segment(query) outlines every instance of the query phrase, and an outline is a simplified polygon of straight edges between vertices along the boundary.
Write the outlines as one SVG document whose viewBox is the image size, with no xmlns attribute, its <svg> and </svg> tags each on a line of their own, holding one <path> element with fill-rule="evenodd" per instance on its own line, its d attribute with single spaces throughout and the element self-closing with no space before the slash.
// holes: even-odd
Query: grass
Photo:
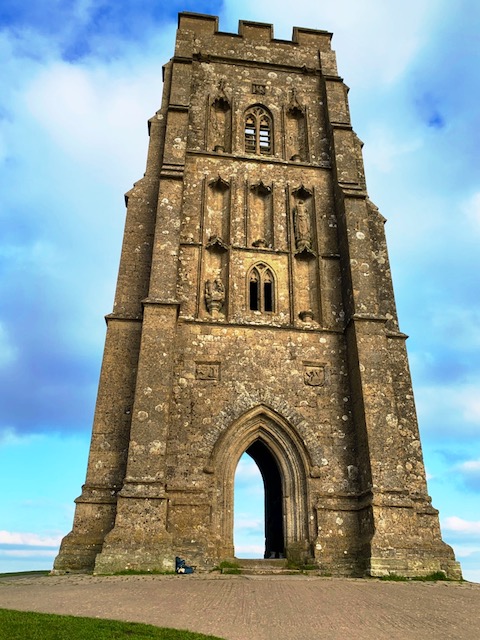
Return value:
<svg viewBox="0 0 480 640">
<path fill-rule="evenodd" d="M 215 636 L 205 635 L 193 632 L 158 627 L 142 624 L 109 620 L 16 611 L 0 609 L 0 640 L 128 640 L 223 640 Z"/>
<path fill-rule="evenodd" d="M 241 573 L 240 566 L 238 563 L 226 560 L 223 560 L 220 564 L 212 569 L 212 571 L 220 571 L 222 574 L 237 575 Z"/>
<path fill-rule="evenodd" d="M 437 571 L 432 573 L 422 576 L 409 577 L 392 573 L 388 575 L 380 577 L 380 580 L 389 581 L 421 581 L 425 582 L 432 581 L 452 581 L 441 571 Z"/>
</svg>

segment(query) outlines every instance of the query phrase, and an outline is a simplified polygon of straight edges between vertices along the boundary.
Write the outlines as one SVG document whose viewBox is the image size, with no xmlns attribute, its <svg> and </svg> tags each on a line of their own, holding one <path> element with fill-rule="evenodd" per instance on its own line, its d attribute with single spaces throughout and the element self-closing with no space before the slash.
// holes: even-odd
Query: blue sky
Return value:
<svg viewBox="0 0 480 640">
<path fill-rule="evenodd" d="M 161 104 L 161 66 L 172 56 L 178 11 L 189 10 L 220 15 L 220 29 L 237 33 L 239 18 L 274 23 L 276 37 L 290 39 L 293 25 L 331 30 L 340 72 L 348 85 L 353 126 L 363 141 L 369 195 L 388 220 L 386 228 L 401 329 L 406 332 L 430 492 L 440 513 L 444 538 L 454 546 L 466 578 L 480 582 L 480 168 L 480 73 L 480 6 L 476 0 L 297 0 L 294 12 L 273 0 L 189 2 L 146 0 L 31 0 L 27 4 L 4 0 L 0 8 L 0 211 L 2 232 L 0 246 L 0 572 L 50 567 L 61 537 L 71 529 L 74 501 L 84 480 L 94 406 L 105 333 L 103 315 L 111 311 L 124 222 L 124 194 L 145 171 L 147 120 Z M 257 510 L 262 498 L 255 468 L 243 461 L 237 475 L 237 548 L 248 554 L 261 545 L 261 517 Z"/>
</svg>

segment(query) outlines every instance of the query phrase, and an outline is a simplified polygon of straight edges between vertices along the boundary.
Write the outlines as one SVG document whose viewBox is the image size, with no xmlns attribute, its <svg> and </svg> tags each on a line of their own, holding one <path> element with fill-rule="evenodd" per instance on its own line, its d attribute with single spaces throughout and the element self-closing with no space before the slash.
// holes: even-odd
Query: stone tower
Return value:
<svg viewBox="0 0 480 640">
<path fill-rule="evenodd" d="M 114 308 L 107 318 L 108 327 L 86 481 L 76 507 L 73 531 L 64 538 L 53 570 L 111 572 L 127 568 L 150 570 L 171 568 L 177 554 L 205 569 L 233 556 L 233 477 L 240 456 L 246 451 L 257 463 L 265 484 L 265 556 L 315 563 L 322 572 L 339 575 L 425 574 L 439 569 L 456 578 L 461 572 L 450 547 L 441 540 L 438 516 L 428 497 L 404 336 L 398 329 L 382 216 L 367 196 L 360 143 L 350 123 L 346 86 L 338 75 L 329 32 L 294 27 L 292 41 L 274 40 L 271 25 L 241 20 L 238 34 L 220 32 L 217 17 L 181 12 L 174 56 L 165 67 L 162 107 L 149 122 L 150 140 L 146 173 L 127 194 L 127 216 Z"/>
</svg>

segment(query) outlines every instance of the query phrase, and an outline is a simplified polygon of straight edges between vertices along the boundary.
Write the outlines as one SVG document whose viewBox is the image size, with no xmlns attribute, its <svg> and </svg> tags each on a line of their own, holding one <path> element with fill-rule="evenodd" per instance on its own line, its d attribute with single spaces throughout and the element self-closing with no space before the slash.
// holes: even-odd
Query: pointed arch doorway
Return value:
<svg viewBox="0 0 480 640">
<path fill-rule="evenodd" d="M 307 484 L 306 470 L 309 465 L 304 445 L 294 428 L 282 416 L 261 404 L 248 412 L 231 424 L 217 443 L 213 460 L 217 473 L 217 492 L 223 497 L 217 504 L 224 506 L 214 515 L 220 535 L 219 557 L 234 557 L 233 533 L 234 521 L 234 475 L 241 456 L 245 451 L 255 461 L 263 478 L 265 493 L 265 558 L 303 556 L 309 553 L 307 514 Z"/>
</svg>

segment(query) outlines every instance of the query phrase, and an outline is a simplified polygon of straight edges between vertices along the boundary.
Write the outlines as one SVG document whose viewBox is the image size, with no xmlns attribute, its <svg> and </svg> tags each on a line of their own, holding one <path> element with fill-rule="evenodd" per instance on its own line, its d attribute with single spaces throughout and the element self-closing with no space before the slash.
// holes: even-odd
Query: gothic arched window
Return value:
<svg viewBox="0 0 480 640">
<path fill-rule="evenodd" d="M 245 114 L 245 152 L 260 155 L 272 155 L 272 119 L 266 109 L 260 106 L 255 106 L 248 109 Z"/>
<path fill-rule="evenodd" d="M 250 271 L 248 277 L 248 291 L 249 309 L 252 311 L 258 311 L 272 314 L 275 310 L 275 282 L 273 273 L 270 268 L 263 264 L 256 264 Z"/>
</svg>

